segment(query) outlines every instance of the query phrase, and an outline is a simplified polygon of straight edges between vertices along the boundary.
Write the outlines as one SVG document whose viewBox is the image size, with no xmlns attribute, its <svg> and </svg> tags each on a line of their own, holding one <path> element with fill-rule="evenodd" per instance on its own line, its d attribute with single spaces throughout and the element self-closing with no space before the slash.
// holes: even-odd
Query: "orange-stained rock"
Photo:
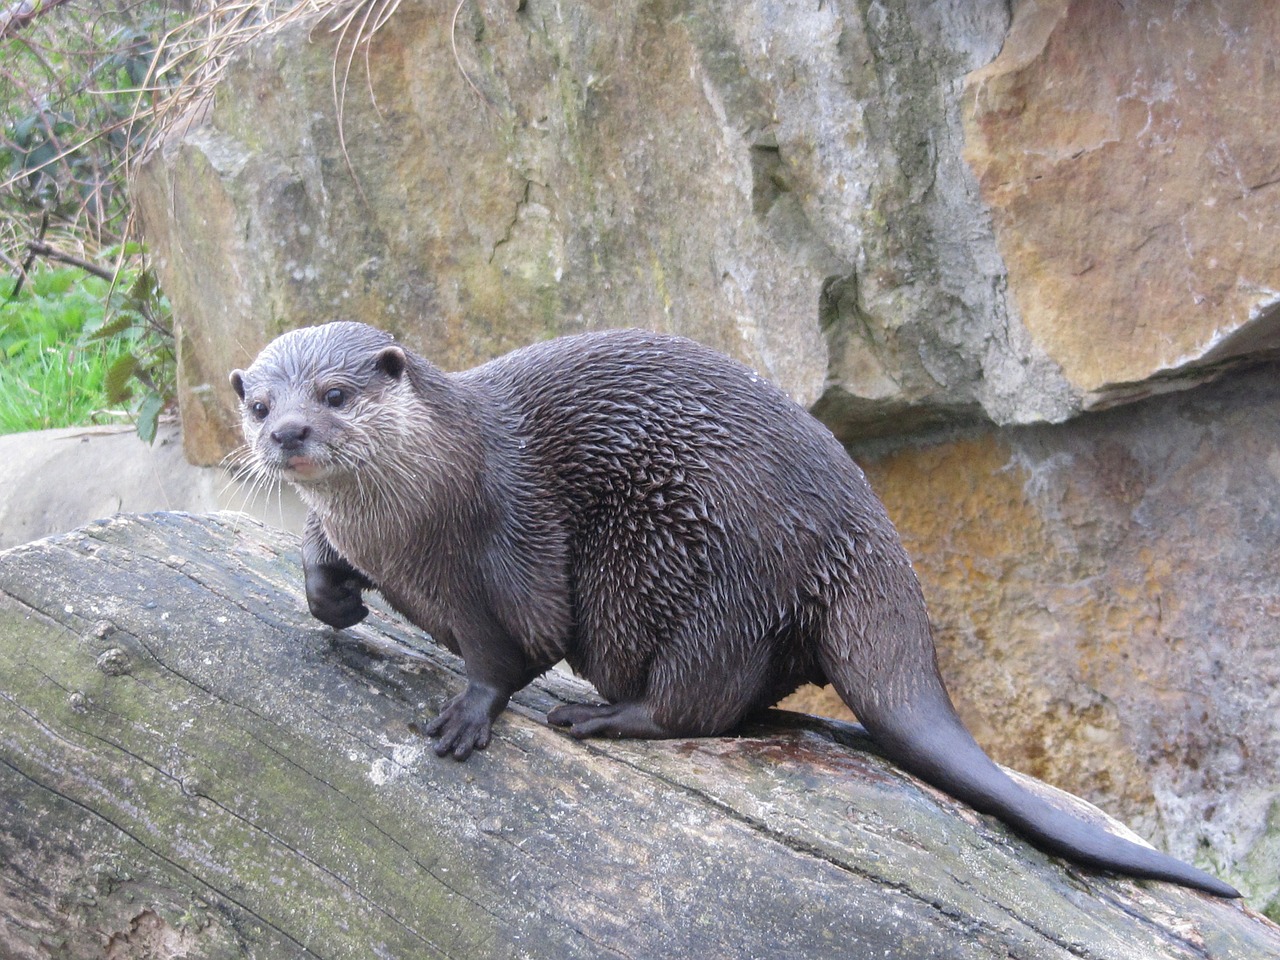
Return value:
<svg viewBox="0 0 1280 960">
<path fill-rule="evenodd" d="M 1146 0 L 1031 0 L 1018 6 L 1000 57 L 967 77 L 964 93 L 965 152 L 989 204 L 1013 299 L 1035 344 L 1056 362 L 1088 408 L 1161 391 L 1224 360 L 1280 345 L 1280 260 L 1273 252 L 1280 229 L 1280 126 L 1269 121 L 1280 102 L 1280 76 L 1273 55 L 1280 38 L 1280 5 L 1246 0 L 1193 4 Z"/>
<path fill-rule="evenodd" d="M 326 2 L 246 45 L 226 65 L 208 111 L 184 119 L 136 169 L 133 195 L 181 334 L 179 389 L 191 459 L 214 463 L 237 441 L 226 374 L 284 327 L 346 317 L 387 326 L 449 368 L 468 366 L 531 340 L 595 327 L 642 326 L 688 334 L 750 363 L 818 412 L 848 443 L 985 420 L 1005 425 L 1064 421 L 1084 410 L 1192 384 L 1222 371 L 1224 364 L 1280 346 L 1280 267 L 1270 251 L 1280 222 L 1280 128 L 1265 120 L 1280 100 L 1280 74 L 1269 66 L 1280 31 L 1280 6 L 1246 0 L 1198 3 L 1026 0 L 1012 12 L 1004 0 L 866 6 L 844 0 L 785 10 L 767 2 L 694 4 L 680 14 L 647 3 L 581 4 L 561 18 L 496 0 L 453 6 L 408 0 L 355 51 L 328 27 Z"/>
<path fill-rule="evenodd" d="M 1198 858 L 1238 880 L 1258 904 L 1280 912 L 1280 727 L 1280 367 L 1266 366 L 1224 382 L 1078 419 L 1067 425 L 989 431 L 859 459 L 897 526 L 921 578 L 936 631 L 940 663 L 957 707 L 977 738 L 997 760 L 1091 799 L 1181 857 Z M 848 715 L 829 689 L 806 692 L 798 708 Z"/>
</svg>

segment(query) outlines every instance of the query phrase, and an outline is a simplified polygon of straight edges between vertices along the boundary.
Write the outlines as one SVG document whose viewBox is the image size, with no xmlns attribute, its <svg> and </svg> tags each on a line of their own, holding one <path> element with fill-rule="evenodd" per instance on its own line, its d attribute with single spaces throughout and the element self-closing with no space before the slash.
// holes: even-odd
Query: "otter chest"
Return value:
<svg viewBox="0 0 1280 960">
<path fill-rule="evenodd" d="M 448 588 L 448 564 L 425 537 L 402 530 L 387 531 L 370 524 L 348 525 L 325 520 L 325 532 L 334 546 L 350 563 L 367 576 L 392 607 L 412 623 L 450 645 L 445 636 L 451 637 L 454 631 L 454 615 L 450 598 L 454 592 Z"/>
</svg>

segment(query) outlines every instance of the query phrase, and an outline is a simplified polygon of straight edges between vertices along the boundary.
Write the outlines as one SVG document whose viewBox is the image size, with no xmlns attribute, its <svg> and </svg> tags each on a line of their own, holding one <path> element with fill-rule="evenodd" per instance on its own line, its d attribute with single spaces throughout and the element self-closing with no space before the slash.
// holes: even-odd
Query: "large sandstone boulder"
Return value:
<svg viewBox="0 0 1280 960">
<path fill-rule="evenodd" d="M 925 2 L 551 4 L 542 0 L 477 0 L 461 6 L 402 0 L 388 25 L 361 40 L 332 26 L 325 4 L 245 47 L 226 69 L 209 111 L 178 126 L 138 169 L 136 188 L 145 228 L 178 319 L 184 442 L 193 461 L 215 463 L 238 441 L 227 374 L 283 328 L 344 317 L 388 327 L 448 368 L 464 367 L 532 339 L 593 327 L 638 325 L 688 334 L 750 363 L 814 409 L 865 460 L 917 560 L 940 634 L 943 663 L 966 716 L 994 754 L 1098 801 L 1234 880 L 1280 914 L 1280 756 L 1276 727 L 1274 440 L 1256 411 L 1272 409 L 1273 366 L 1230 385 L 1079 418 L 1086 411 L 1197 384 L 1278 347 L 1280 271 L 1269 242 L 1280 215 L 1278 128 L 1264 121 L 1280 98 L 1280 74 L 1269 68 L 1280 27 L 1275 5 L 1238 0 L 1207 4 L 1046 0 Z M 928 430 L 959 426 L 970 432 L 942 443 Z"/>
<path fill-rule="evenodd" d="M 1190 384 L 1218 372 L 1224 362 L 1280 346 L 1280 260 L 1273 253 L 1280 222 L 1280 133 L 1261 118 L 1273 115 L 1280 87 L 1272 53 L 1280 36 L 1280 5 L 1236 0 L 1218 4 L 1114 3 L 1095 0 L 1034 0 L 1021 4 L 999 58 L 966 78 L 962 110 L 967 156 L 979 177 L 983 199 L 990 205 L 1010 291 L 1034 345 L 1058 364 L 1085 406 L 1095 407 Z"/>
<path fill-rule="evenodd" d="M 391 23 L 356 50 L 317 13 L 247 47 L 226 73 L 207 118 L 184 125 L 139 169 L 136 187 L 146 230 L 179 316 L 182 398 L 189 456 L 211 463 L 235 441 L 225 374 L 284 326 L 347 317 L 391 327 L 450 367 L 463 367 L 535 338 L 593 327 L 638 325 L 685 333 L 750 362 L 807 404 L 821 399 L 849 436 L 984 411 L 999 422 L 1060 419 L 1075 409 L 1068 385 L 1008 312 L 1000 262 L 975 180 L 961 160 L 960 90 L 964 75 L 996 56 L 1008 16 L 995 0 L 948 9 L 922 3 L 866 14 L 850 3 L 781 8 L 765 3 L 573 5 L 467 3 L 454 29 L 452 5 L 404 0 Z"/>
<path fill-rule="evenodd" d="M 223 374 L 283 327 L 345 316 L 388 325 L 455 368 L 535 338 L 597 326 L 640 325 L 690 334 L 752 363 L 818 411 L 848 441 L 977 417 L 1000 423 L 1057 422 L 1082 410 L 1191 384 L 1280 345 L 1280 268 L 1266 241 L 1280 224 L 1280 132 L 1258 121 L 1280 97 L 1280 78 L 1265 66 L 1280 25 L 1277 7 L 1238 0 L 1209 7 L 1033 0 L 1017 5 L 1011 26 L 1005 3 L 819 4 L 804 10 L 762 2 L 545 7 L 540 3 L 468 2 L 455 23 L 452 6 L 405 0 L 381 31 L 333 30 L 324 5 L 241 50 L 200 122 L 183 124 L 139 170 L 136 193 L 168 293 L 179 308 L 188 455 L 209 463 L 234 441 Z"/>
</svg>

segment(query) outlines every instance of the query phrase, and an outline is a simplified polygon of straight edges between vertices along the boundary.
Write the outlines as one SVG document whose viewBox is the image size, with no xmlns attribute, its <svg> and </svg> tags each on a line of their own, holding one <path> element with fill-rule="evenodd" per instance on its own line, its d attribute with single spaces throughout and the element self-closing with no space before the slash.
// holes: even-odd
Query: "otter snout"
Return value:
<svg viewBox="0 0 1280 960">
<path fill-rule="evenodd" d="M 295 452 L 302 448 L 312 433 L 312 429 L 310 425 L 302 421 L 292 420 L 279 424 L 269 432 L 270 437 L 284 452 Z"/>
<path fill-rule="evenodd" d="M 328 472 L 324 458 L 316 445 L 315 437 L 319 436 L 314 426 L 304 418 L 294 416 L 282 419 L 277 423 L 268 425 L 265 439 L 259 441 L 265 448 L 263 452 L 268 457 L 277 461 L 283 469 L 285 478 L 293 482 L 312 482 L 323 478 Z"/>
</svg>

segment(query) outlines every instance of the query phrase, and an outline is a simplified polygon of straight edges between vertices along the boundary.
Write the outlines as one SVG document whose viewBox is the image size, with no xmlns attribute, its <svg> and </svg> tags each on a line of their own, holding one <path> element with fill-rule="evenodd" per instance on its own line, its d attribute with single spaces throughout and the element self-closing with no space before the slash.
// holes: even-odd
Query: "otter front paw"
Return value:
<svg viewBox="0 0 1280 960">
<path fill-rule="evenodd" d="M 489 687 L 473 682 L 460 694 L 447 703 L 438 716 L 422 729 L 423 734 L 437 740 L 432 749 L 439 756 L 451 755 L 455 760 L 466 760 L 474 750 L 484 750 L 490 742 L 492 721 L 505 707 L 508 697 Z"/>
<path fill-rule="evenodd" d="M 305 590 L 309 608 L 313 616 L 332 627 L 340 629 L 352 626 L 364 619 L 369 611 L 362 601 L 361 594 L 363 583 L 358 577 L 337 575 L 327 567 L 317 567 L 305 571 Z"/>
</svg>

